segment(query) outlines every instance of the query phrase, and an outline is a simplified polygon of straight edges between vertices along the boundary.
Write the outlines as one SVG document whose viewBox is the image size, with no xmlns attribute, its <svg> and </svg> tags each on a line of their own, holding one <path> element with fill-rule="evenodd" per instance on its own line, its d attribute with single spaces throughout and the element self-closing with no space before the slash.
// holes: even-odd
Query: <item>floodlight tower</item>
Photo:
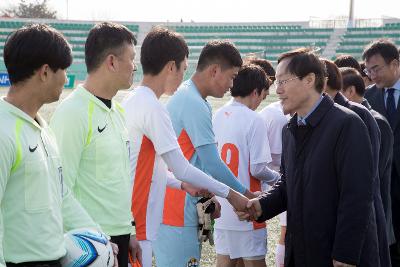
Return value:
<svg viewBox="0 0 400 267">
<path fill-rule="evenodd" d="M 349 16 L 348 23 L 348 28 L 353 27 L 355 27 L 354 9 L 354 0 L 350 0 Z"/>
</svg>

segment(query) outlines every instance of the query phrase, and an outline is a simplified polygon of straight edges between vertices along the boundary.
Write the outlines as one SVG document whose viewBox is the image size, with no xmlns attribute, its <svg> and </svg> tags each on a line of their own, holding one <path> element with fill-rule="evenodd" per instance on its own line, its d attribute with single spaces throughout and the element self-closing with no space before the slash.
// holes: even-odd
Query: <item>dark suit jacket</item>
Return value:
<svg viewBox="0 0 400 267">
<path fill-rule="evenodd" d="M 334 98 L 334 102 L 355 112 L 362 119 L 368 130 L 371 142 L 373 155 L 373 166 L 375 175 L 374 180 L 374 205 L 376 216 L 377 231 L 379 246 L 380 266 L 391 266 L 390 255 L 389 251 L 388 230 L 381 195 L 379 175 L 379 156 L 381 140 L 381 134 L 378 125 L 376 121 L 368 109 L 362 105 L 348 100 L 342 93 L 338 92 Z M 357 142 L 353 146 L 359 145 Z"/>
<path fill-rule="evenodd" d="M 398 103 L 397 108 L 397 113 L 396 120 L 393 126 L 391 126 L 394 138 L 393 151 L 393 158 L 391 182 L 392 218 L 395 236 L 398 243 L 400 239 L 400 103 Z M 366 91 L 365 96 L 372 108 L 387 118 L 387 114 L 385 105 L 384 100 L 384 90 L 380 89 L 373 85 Z"/>
<path fill-rule="evenodd" d="M 395 241 L 395 239 L 392 222 L 392 213 L 390 191 L 391 191 L 390 186 L 392 165 L 393 145 L 393 134 L 389 123 L 383 115 L 372 109 L 372 108 L 365 98 L 361 104 L 365 106 L 371 113 L 378 125 L 381 134 L 381 138 L 379 154 L 379 174 L 381 197 L 384 209 L 385 214 L 387 231 L 389 244 L 393 244 Z"/>
<path fill-rule="evenodd" d="M 324 96 L 323 100 L 313 113 L 306 120 L 308 126 L 297 126 L 297 114 L 292 118 L 283 130 L 283 148 L 281 169 L 282 178 L 269 192 L 260 197 L 260 201 L 262 208 L 262 214 L 258 221 L 262 221 L 272 218 L 287 209 L 287 230 L 286 237 L 285 266 L 315 267 L 326 266 L 332 266 L 332 258 L 347 263 L 361 267 L 368 266 L 380 267 L 376 223 L 373 202 L 374 181 L 372 149 L 367 128 L 358 115 L 348 109 L 335 104 L 328 96 Z M 355 142 L 360 145 L 354 146 Z"/>
</svg>

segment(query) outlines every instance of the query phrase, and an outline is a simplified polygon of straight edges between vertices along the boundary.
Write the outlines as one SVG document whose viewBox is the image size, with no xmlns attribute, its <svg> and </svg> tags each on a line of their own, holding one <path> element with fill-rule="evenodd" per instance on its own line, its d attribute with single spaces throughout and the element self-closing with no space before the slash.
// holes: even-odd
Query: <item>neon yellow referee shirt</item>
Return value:
<svg viewBox="0 0 400 267">
<path fill-rule="evenodd" d="M 58 106 L 51 120 L 50 125 L 56 136 L 64 169 L 64 176 L 66 183 L 72 190 L 76 198 L 88 212 L 95 222 L 99 224 L 104 232 L 108 235 L 113 236 L 128 234 L 132 232 L 130 165 L 129 160 L 129 141 L 126 128 L 123 108 L 112 99 L 112 105 L 110 109 L 100 100 L 80 85 Z"/>
<path fill-rule="evenodd" d="M 0 266 L 6 262 L 18 263 L 23 262 L 57 260 L 67 253 L 64 246 L 63 232 L 80 227 L 96 227 L 96 225 L 86 212 L 76 200 L 63 182 L 62 168 L 57 146 L 52 132 L 43 119 L 38 115 L 35 120 L 19 109 L 0 98 L 0 202 L 1 206 L 0 229 Z"/>
</svg>

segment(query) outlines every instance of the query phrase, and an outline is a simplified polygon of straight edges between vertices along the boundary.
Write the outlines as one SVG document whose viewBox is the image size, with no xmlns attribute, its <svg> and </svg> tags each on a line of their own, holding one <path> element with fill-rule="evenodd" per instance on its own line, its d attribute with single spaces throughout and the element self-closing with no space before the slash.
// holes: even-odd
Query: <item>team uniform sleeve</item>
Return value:
<svg viewBox="0 0 400 267">
<path fill-rule="evenodd" d="M 2 202 L 11 170 L 15 157 L 16 153 L 11 143 L 6 140 L 3 136 L 0 140 L 0 207 L 2 204 Z M 3 253 L 3 245 L 2 247 L 3 242 L 4 230 L 3 220 L 3 216 L 0 212 L 0 266 L 5 266 L 5 263 Z"/>
<path fill-rule="evenodd" d="M 182 181 L 178 180 L 174 175 L 172 172 L 168 171 L 167 174 L 167 186 L 173 188 L 178 189 L 182 189 Z M 171 152 L 167 152 L 167 154 L 169 153 Z"/>
<path fill-rule="evenodd" d="M 74 113 L 67 110 L 56 110 L 50 122 L 50 126 L 56 138 L 62 163 L 64 173 L 63 173 L 66 185 L 72 189 L 76 182 L 78 175 L 79 165 L 86 140 L 88 136 L 87 122 L 81 116 L 74 116 Z"/>
<path fill-rule="evenodd" d="M 251 129 L 247 137 L 249 146 L 250 158 L 250 169 L 251 175 L 258 179 L 266 182 L 270 185 L 272 185 L 279 179 L 280 175 L 276 172 L 271 169 L 266 165 L 272 161 L 271 157 L 269 144 L 267 139 L 265 138 L 267 130 L 265 125 L 261 117 L 259 117 L 254 120 Z"/>
<path fill-rule="evenodd" d="M 206 105 L 200 105 L 196 102 L 194 103 L 189 101 L 188 103 L 185 103 L 186 106 L 191 105 L 195 106 L 183 110 L 197 110 L 194 112 L 182 112 L 181 116 L 183 122 L 183 126 L 185 130 L 189 136 L 191 141 L 193 145 L 196 149 L 201 146 L 212 144 L 216 144 L 215 136 L 212 125 L 212 116 L 211 109 L 208 104 Z"/>
<path fill-rule="evenodd" d="M 154 146 L 155 150 L 158 155 L 161 155 L 172 150 L 179 148 L 179 145 L 174 131 L 172 125 L 168 112 L 165 108 L 160 105 L 152 109 L 151 112 L 146 119 L 143 129 L 144 133 L 152 142 Z"/>
<path fill-rule="evenodd" d="M 161 155 L 163 159 L 175 176 L 180 180 L 191 184 L 195 186 L 200 188 L 204 188 L 218 196 L 225 198 L 229 195 L 229 187 L 221 183 L 207 175 L 189 163 L 187 159 L 183 155 L 180 149 L 176 149 Z"/>
<path fill-rule="evenodd" d="M 222 183 L 243 194 L 246 192 L 247 188 L 241 184 L 220 157 L 217 148 L 215 144 L 207 144 L 209 145 L 204 145 L 196 148 L 196 151 L 202 163 L 205 167 L 207 172 L 214 178 Z"/>
</svg>

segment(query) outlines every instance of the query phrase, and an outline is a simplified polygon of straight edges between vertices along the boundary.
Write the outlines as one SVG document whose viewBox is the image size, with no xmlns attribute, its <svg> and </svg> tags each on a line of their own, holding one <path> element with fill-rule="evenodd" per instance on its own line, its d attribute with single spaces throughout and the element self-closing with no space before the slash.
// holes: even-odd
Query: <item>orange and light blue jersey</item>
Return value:
<svg viewBox="0 0 400 267">
<path fill-rule="evenodd" d="M 201 161 L 197 149 L 210 145 L 217 147 L 212 126 L 212 109 L 210 105 L 200 94 L 192 80 L 188 80 L 183 83 L 175 94 L 171 98 L 167 104 L 167 109 L 170 115 L 173 127 L 183 154 L 190 162 L 193 165 L 206 173 L 211 174 L 208 170 L 211 166 L 205 166 L 204 162 Z M 196 203 L 198 199 L 187 194 L 184 191 L 167 187 L 164 204 L 163 219 L 163 224 L 180 227 L 187 226 L 198 226 L 198 218 L 196 208 Z M 245 188 L 240 184 L 228 170 L 229 177 L 215 177 L 220 181 L 232 187 L 239 192 L 244 192 Z M 225 178 L 234 182 L 230 184 L 223 180 Z M 221 161 L 221 166 L 226 167 Z"/>
</svg>

